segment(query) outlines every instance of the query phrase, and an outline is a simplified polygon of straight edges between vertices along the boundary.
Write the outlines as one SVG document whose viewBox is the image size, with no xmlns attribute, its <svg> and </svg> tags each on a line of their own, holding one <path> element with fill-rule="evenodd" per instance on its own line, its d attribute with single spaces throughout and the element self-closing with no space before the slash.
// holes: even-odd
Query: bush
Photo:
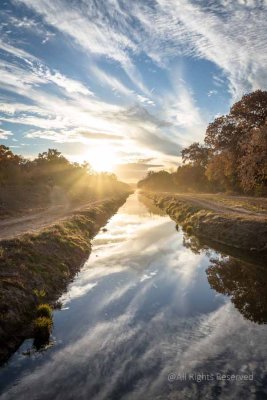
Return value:
<svg viewBox="0 0 267 400">
<path fill-rule="evenodd" d="M 45 341 L 49 339 L 50 334 L 52 327 L 52 320 L 51 318 L 43 317 L 39 317 L 34 320 L 34 333 L 35 339 L 43 341 Z"/>
<path fill-rule="evenodd" d="M 52 311 L 51 307 L 47 304 L 40 304 L 37 308 L 37 317 L 45 317 L 51 319 L 52 319 Z"/>
</svg>

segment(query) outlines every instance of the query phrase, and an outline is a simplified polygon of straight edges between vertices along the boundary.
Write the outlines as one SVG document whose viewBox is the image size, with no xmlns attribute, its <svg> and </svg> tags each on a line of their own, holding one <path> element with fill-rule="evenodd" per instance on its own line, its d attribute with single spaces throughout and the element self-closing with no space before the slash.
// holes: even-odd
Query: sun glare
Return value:
<svg viewBox="0 0 267 400">
<path fill-rule="evenodd" d="M 88 156 L 88 161 L 92 167 L 96 172 L 112 172 L 116 163 L 116 156 L 114 150 L 110 147 L 98 147 L 100 148 L 95 148 Z"/>
</svg>

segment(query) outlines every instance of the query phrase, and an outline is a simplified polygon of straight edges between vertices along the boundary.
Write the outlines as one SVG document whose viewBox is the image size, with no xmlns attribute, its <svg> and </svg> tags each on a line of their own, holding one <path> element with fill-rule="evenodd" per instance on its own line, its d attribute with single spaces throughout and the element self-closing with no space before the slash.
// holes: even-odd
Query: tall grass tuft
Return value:
<svg viewBox="0 0 267 400">
<path fill-rule="evenodd" d="M 37 308 L 37 317 L 45 317 L 51 319 L 52 319 L 52 308 L 48 305 L 50 304 L 40 304 Z"/>
<path fill-rule="evenodd" d="M 52 328 L 52 320 L 51 318 L 43 317 L 39 317 L 34 320 L 34 338 L 40 341 L 45 341 L 49 340 L 50 333 Z"/>
</svg>

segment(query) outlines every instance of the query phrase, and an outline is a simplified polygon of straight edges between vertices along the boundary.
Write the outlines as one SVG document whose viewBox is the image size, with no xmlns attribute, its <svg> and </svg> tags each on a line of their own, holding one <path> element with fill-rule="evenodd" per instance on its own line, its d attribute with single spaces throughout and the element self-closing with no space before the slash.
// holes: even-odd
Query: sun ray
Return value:
<svg viewBox="0 0 267 400">
<path fill-rule="evenodd" d="M 97 172 L 113 172 L 116 162 L 116 154 L 114 150 L 111 146 L 100 146 L 93 149 L 88 153 L 87 158 L 93 170 Z"/>
</svg>

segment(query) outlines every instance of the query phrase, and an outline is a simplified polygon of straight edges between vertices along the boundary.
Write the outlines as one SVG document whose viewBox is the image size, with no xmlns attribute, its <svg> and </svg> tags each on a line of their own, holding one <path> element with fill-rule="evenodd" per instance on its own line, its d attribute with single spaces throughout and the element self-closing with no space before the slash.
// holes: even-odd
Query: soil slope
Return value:
<svg viewBox="0 0 267 400">
<path fill-rule="evenodd" d="M 20 344 L 23 339 L 32 334 L 32 321 L 35 315 L 36 306 L 40 303 L 54 303 L 62 293 L 89 256 L 91 249 L 91 240 L 100 229 L 125 201 L 130 193 L 124 193 L 115 198 L 102 201 L 76 212 L 71 216 L 35 233 L 28 233 L 15 238 L 0 241 L 0 362 L 5 361 L 8 357 Z"/>
<path fill-rule="evenodd" d="M 228 201 L 224 197 L 221 202 L 218 197 L 196 195 L 180 195 L 165 193 L 143 192 L 143 194 L 152 200 L 154 204 L 166 212 L 177 224 L 181 225 L 186 232 L 190 234 L 194 234 L 203 240 L 216 242 L 222 245 L 251 252 L 267 254 L 267 215 L 264 206 L 259 209 L 262 211 L 254 211 L 253 205 L 244 200 L 246 198 L 239 198 L 235 201 L 234 196 Z M 226 202 L 225 205 L 222 201 Z"/>
</svg>

